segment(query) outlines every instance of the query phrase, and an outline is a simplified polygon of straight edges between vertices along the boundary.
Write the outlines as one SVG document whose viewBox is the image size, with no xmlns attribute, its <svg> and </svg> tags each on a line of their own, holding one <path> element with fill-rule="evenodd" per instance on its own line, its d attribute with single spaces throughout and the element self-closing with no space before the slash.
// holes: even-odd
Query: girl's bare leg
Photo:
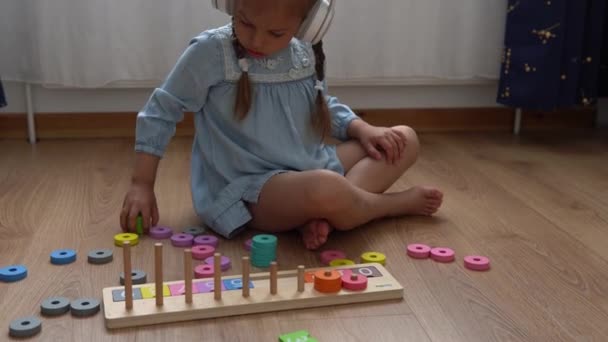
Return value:
<svg viewBox="0 0 608 342">
<path fill-rule="evenodd" d="M 325 218 L 332 227 L 341 230 L 349 230 L 377 218 L 416 214 L 430 215 L 433 207 L 419 200 L 419 191 L 408 191 L 386 194 L 377 194 L 366 191 L 354 185 L 341 175 L 331 171 L 322 170 L 299 172 L 290 172 L 277 175 L 271 178 L 264 186 L 257 204 L 249 204 L 253 218 L 249 225 L 256 229 L 275 232 L 290 230 L 306 223 L 314 218 Z"/>
<path fill-rule="evenodd" d="M 409 139 L 401 159 L 393 165 L 387 163 L 383 160 L 378 161 L 368 157 L 366 153 L 358 141 L 351 141 L 341 144 L 337 148 L 338 155 L 346 172 L 346 179 L 352 185 L 365 193 L 379 194 L 385 191 L 415 162 L 418 155 L 419 144 L 416 134 L 411 128 L 403 126 L 394 127 L 403 131 Z M 407 214 L 430 215 L 437 211 L 441 203 L 443 195 L 437 189 L 416 187 L 398 194 L 390 194 L 394 201 L 398 198 Z M 332 229 L 333 221 L 327 216 L 308 216 L 308 220 L 299 225 L 306 248 L 316 249 L 327 241 L 328 236 Z M 258 228 L 269 231 L 278 231 L 269 227 L 259 226 Z M 294 226 L 283 226 L 280 230 L 290 230 Z M 349 229 L 354 227 L 347 228 L 334 226 L 339 229 Z M 253 225 L 256 225 L 255 215 Z M 373 217 L 364 222 L 378 217 Z M 265 186 L 262 195 L 264 194 Z"/>
</svg>

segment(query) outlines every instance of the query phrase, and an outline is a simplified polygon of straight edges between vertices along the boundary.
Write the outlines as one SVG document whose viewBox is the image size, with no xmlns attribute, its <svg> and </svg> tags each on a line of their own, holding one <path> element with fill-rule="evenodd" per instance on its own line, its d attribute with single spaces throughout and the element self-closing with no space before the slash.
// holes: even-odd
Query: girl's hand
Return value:
<svg viewBox="0 0 608 342">
<path fill-rule="evenodd" d="M 154 226 L 158 223 L 159 217 L 158 209 L 153 184 L 133 182 L 125 198 L 120 217 L 121 229 L 126 232 L 136 232 L 136 222 L 137 216 L 141 213 L 142 217 L 144 232 L 148 232 L 151 226 Z"/>
<path fill-rule="evenodd" d="M 403 132 L 389 128 L 366 125 L 359 133 L 359 140 L 367 152 L 369 156 L 377 160 L 382 160 L 382 153 L 383 151 L 389 164 L 394 164 L 401 158 L 407 143 L 407 138 Z"/>
</svg>

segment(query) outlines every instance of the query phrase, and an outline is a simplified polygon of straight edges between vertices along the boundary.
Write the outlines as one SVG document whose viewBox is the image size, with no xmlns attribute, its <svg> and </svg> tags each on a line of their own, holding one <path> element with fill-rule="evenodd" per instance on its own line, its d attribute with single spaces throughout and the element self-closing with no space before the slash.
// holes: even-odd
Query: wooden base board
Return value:
<svg viewBox="0 0 608 342">
<path fill-rule="evenodd" d="M 435 109 L 366 109 L 356 110 L 357 114 L 369 123 L 380 126 L 409 125 L 419 132 L 490 131 L 512 131 L 514 119 L 514 109 L 502 107 L 494 108 L 457 108 Z M 38 113 L 35 118 L 37 139 L 72 138 L 133 138 L 135 131 L 136 113 Z M 568 128 L 589 128 L 594 126 L 596 111 L 592 108 L 585 108 L 578 110 L 559 111 L 553 112 L 524 111 L 522 125 L 523 130 L 561 129 Z M 27 120 L 25 114 L 0 114 L 0 138 L 27 139 Z M 176 136 L 192 136 L 194 132 L 193 113 L 186 113 L 184 119 L 177 127 Z"/>
<path fill-rule="evenodd" d="M 350 291 L 342 289 L 339 293 L 327 294 L 316 291 L 309 275 L 303 293 L 297 291 L 297 270 L 278 272 L 277 291 L 274 295 L 270 294 L 269 272 L 250 274 L 250 280 L 253 285 L 249 297 L 243 297 L 241 288 L 223 291 L 221 300 L 214 300 L 214 292 L 198 293 L 193 294 L 193 301 L 189 304 L 185 302 L 185 296 L 178 294 L 169 296 L 165 293 L 164 304 L 160 308 L 156 304 L 155 298 L 137 299 L 133 301 L 133 308 L 127 312 L 124 301 L 115 301 L 113 293 L 122 292 L 124 298 L 124 286 L 103 288 L 103 303 L 106 326 L 110 329 L 222 317 L 276 311 L 347 304 L 403 298 L 403 287 L 382 265 L 374 263 L 334 267 L 328 267 L 305 270 L 309 274 L 319 269 L 327 270 L 334 269 L 369 275 L 367 288 L 362 291 Z M 136 285 L 132 287 L 146 293 L 154 293 L 155 283 Z M 164 282 L 168 286 L 177 285 L 181 288 L 185 281 Z M 222 280 L 241 279 L 240 275 L 222 277 Z M 198 279 L 194 282 L 214 282 L 210 279 Z"/>
</svg>

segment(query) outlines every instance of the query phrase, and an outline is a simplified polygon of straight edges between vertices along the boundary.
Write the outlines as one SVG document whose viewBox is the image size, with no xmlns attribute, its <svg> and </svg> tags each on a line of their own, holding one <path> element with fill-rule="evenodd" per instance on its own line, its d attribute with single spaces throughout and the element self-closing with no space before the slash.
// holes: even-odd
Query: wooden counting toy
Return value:
<svg viewBox="0 0 608 342">
<path fill-rule="evenodd" d="M 163 282 L 162 275 L 162 244 L 155 244 L 155 282 L 134 286 L 131 277 L 130 241 L 125 241 L 123 246 L 125 279 L 125 286 L 103 288 L 103 307 L 106 326 L 111 329 L 239 315 L 375 301 L 403 298 L 403 288 L 395 278 L 380 263 L 370 263 L 308 269 L 301 265 L 294 270 L 279 271 L 276 261 L 271 263 L 269 272 L 250 274 L 250 257 L 241 258 L 243 275 L 221 276 L 221 253 L 215 253 L 213 257 L 213 274 L 211 278 L 192 279 L 192 253 L 188 248 L 184 252 L 184 280 Z"/>
</svg>

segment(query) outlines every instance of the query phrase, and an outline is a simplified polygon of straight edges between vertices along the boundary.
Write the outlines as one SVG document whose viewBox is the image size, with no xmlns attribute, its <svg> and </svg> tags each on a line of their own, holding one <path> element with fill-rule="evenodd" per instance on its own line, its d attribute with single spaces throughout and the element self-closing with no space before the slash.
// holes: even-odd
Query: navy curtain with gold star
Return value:
<svg viewBox="0 0 608 342">
<path fill-rule="evenodd" d="M 1 108 L 7 105 L 5 97 L 4 92 L 1 81 L 0 82 L 0 108 Z"/>
<path fill-rule="evenodd" d="M 600 66 L 600 80 L 599 97 L 608 97 L 608 19 L 604 19 L 604 30 L 601 55 Z M 606 5 L 605 10 L 605 14 L 604 18 L 608 18 L 608 5 Z"/>
<path fill-rule="evenodd" d="M 600 59 L 605 17 L 606 0 L 509 0 L 505 41 L 499 86 L 498 102 L 508 106 L 526 109 L 552 110 L 580 105 L 590 105 L 596 102 L 598 94 Z"/>
</svg>

